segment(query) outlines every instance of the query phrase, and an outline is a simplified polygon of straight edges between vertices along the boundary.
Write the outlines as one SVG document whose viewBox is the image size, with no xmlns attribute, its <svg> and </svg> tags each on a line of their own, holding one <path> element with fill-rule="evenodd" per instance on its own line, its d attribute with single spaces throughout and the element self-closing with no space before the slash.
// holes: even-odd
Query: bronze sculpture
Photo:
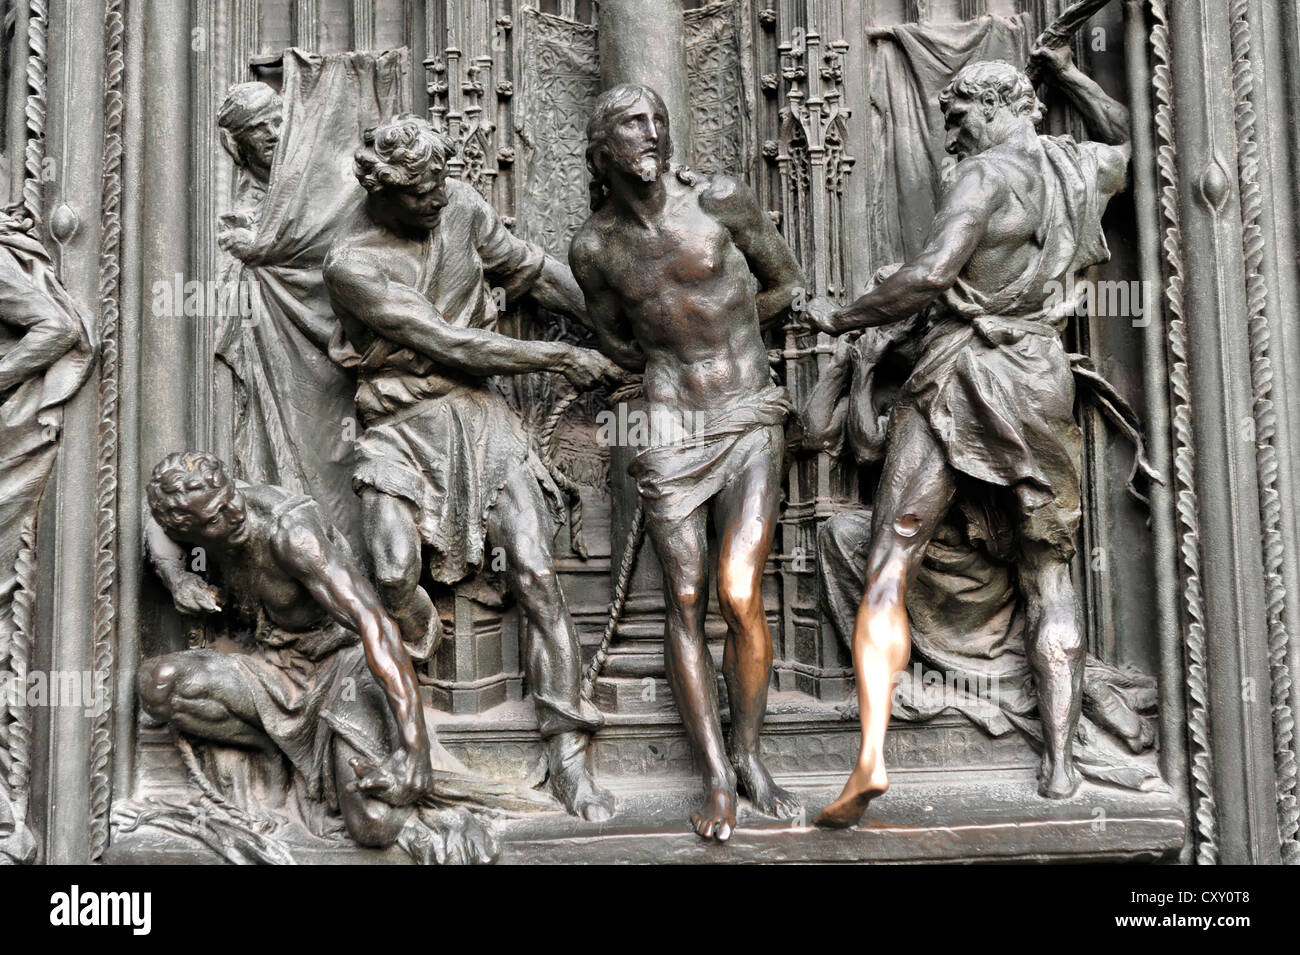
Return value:
<svg viewBox="0 0 1300 955">
<path fill-rule="evenodd" d="M 777 520 L 784 448 L 782 425 L 790 409 L 787 392 L 773 383 L 761 332 L 789 308 L 801 291 L 802 277 L 790 250 L 745 185 L 723 175 L 708 177 L 669 167 L 671 145 L 666 108 L 657 94 L 647 87 L 622 84 L 597 99 L 588 128 L 587 164 L 591 175 L 592 215 L 574 237 L 569 257 L 604 352 L 630 371 L 641 371 L 651 420 L 665 425 L 629 467 L 645 506 L 647 528 L 664 571 L 666 668 L 676 703 L 704 776 L 705 800 L 691 818 L 699 836 L 725 841 L 735 828 L 737 782 L 761 812 L 787 818 L 800 812 L 799 800 L 775 784 L 760 758 L 759 742 L 772 660 L 772 643 L 761 601 L 761 578 Z M 713 663 L 704 640 L 703 625 L 709 590 L 707 527 L 710 516 L 719 530 L 718 595 L 729 630 L 722 663 L 731 711 L 730 737 L 724 749 Z"/>
<path fill-rule="evenodd" d="M 410 814 L 403 811 L 432 788 L 430 745 L 411 661 L 395 627 L 337 531 L 324 520 L 314 500 L 273 487 L 235 484 L 214 455 L 192 452 L 171 455 L 158 464 L 148 486 L 150 520 L 145 531 L 150 561 L 180 610 L 194 615 L 221 611 L 223 592 L 187 568 L 187 546 L 207 547 L 224 573 L 225 592 L 249 626 L 263 655 L 226 654 L 213 650 L 187 650 L 149 660 L 139 671 L 141 704 L 149 714 L 199 738 L 245 747 L 284 750 L 306 781 L 311 797 L 336 800 L 351 835 L 360 845 L 385 846 L 394 842 Z M 384 765 L 374 765 L 342 739 L 334 739 L 322 711 L 339 708 L 338 715 L 382 730 L 388 720 L 380 713 L 366 712 L 376 701 L 355 687 L 368 670 L 380 684 L 398 730 L 398 740 Z"/>
<path fill-rule="evenodd" d="M 65 290 L 34 223 L 19 206 L 0 211 L 0 672 L 8 670 L 25 681 L 25 664 L 16 662 L 21 653 L 12 643 L 31 622 L 16 620 L 14 600 L 19 587 L 32 581 L 20 581 L 20 553 L 34 549 L 37 517 L 45 485 L 54 466 L 61 435 L 64 406 L 92 373 L 97 340 L 90 316 Z M 0 859 L 28 861 L 36 849 L 26 825 L 26 805 L 11 806 L 8 788 L 0 778 Z M 6 750 L 11 727 L 6 716 L 0 713 L 0 752 Z"/>
<path fill-rule="evenodd" d="M 890 424 L 889 444 L 873 517 L 874 534 L 867 584 L 853 639 L 863 737 L 856 766 L 840 797 L 818 817 L 819 824 L 838 828 L 855 824 L 870 801 L 888 788 L 883 749 L 893 675 L 906 664 L 910 642 L 905 597 L 928 543 L 962 483 L 972 480 L 1009 492 L 1004 504 L 1015 509 L 1020 579 L 1029 616 L 1029 645 L 1046 736 L 1039 788 L 1044 795 L 1067 798 L 1078 786 L 1071 745 L 1081 702 L 1084 647 L 1069 564 L 1078 525 L 1081 437 L 1073 416 L 1074 380 L 1058 335 L 1065 315 L 1048 307 L 1051 283 L 1108 257 L 1099 219 L 1107 200 L 1126 185 L 1128 113 L 1074 67 L 1067 48 L 1037 49 L 1034 57 L 1108 143 L 1076 143 L 1067 137 L 1041 137 L 1035 129 L 1043 111 L 1026 76 L 1007 62 L 983 62 L 966 67 L 940 96 L 947 129 L 946 149 L 958 158 L 923 255 L 891 272 L 851 305 L 829 317 L 811 316 L 818 328 L 833 334 L 903 319 L 932 306 L 933 322 Z"/>
<path fill-rule="evenodd" d="M 738 828 L 721 848 L 683 824 L 700 802 L 701 770 L 664 679 L 664 584 L 659 561 L 628 547 L 701 434 L 774 419 L 779 409 L 716 401 L 649 446 L 599 433 L 602 409 L 642 411 L 639 384 L 578 392 L 556 371 L 459 376 L 457 385 L 502 395 L 523 435 L 574 508 L 554 536 L 549 565 L 588 677 L 580 686 L 604 718 L 582 754 L 593 782 L 619 795 L 619 814 L 596 825 L 559 811 L 493 824 L 503 862 L 1149 859 L 1272 861 L 1296 856 L 1295 694 L 1297 351 L 1287 320 L 1297 296 L 1289 124 L 1300 33 L 1289 3 L 1172 4 L 1166 0 L 891 0 L 882 3 L 464 0 L 206 4 L 51 4 L 11 3 L 0 142 L 11 200 L 47 224 L 48 270 L 86 309 L 103 346 L 89 386 L 66 404 L 35 538 L 20 525 L 14 592 L 15 629 L 0 624 L 0 689 L 27 677 L 88 674 L 112 705 L 91 713 L 5 696 L 0 716 L 0 859 L 35 853 L 50 862 L 278 861 L 388 863 L 401 852 L 359 845 L 318 799 L 328 829 L 298 828 L 301 796 L 284 756 L 222 746 L 139 717 L 138 672 L 190 641 L 218 649 L 247 635 L 231 613 L 178 616 L 141 554 L 142 488 L 164 454 L 194 447 L 217 453 L 231 478 L 311 497 L 375 585 L 361 520 L 354 439 L 423 436 L 423 399 L 382 418 L 357 414 L 358 366 L 329 357 L 336 318 L 322 268 L 342 206 L 370 201 L 351 167 L 365 129 L 410 110 L 447 137 L 446 176 L 476 191 L 503 228 L 565 262 L 573 234 L 590 215 L 584 132 L 600 93 L 624 82 L 648 85 L 664 99 L 679 166 L 659 176 L 708 205 L 730 174 L 790 246 L 806 287 L 847 306 L 884 264 L 913 260 L 925 240 L 948 169 L 990 159 L 945 157 L 938 94 L 966 64 L 999 59 L 1024 69 L 1038 31 L 1071 35 L 1082 17 L 1095 17 L 1072 44 L 1080 68 L 1132 111 L 1132 189 L 1110 200 L 1103 221 L 1112 257 L 1075 280 L 1141 295 L 1141 311 L 1089 308 L 1068 319 L 1039 386 L 1074 384 L 1080 520 L 1071 530 L 1083 688 L 1072 753 L 1081 791 L 1047 803 L 1037 792 L 1043 714 L 1029 668 L 1018 540 L 1001 536 L 1021 508 L 987 483 L 962 477 L 905 593 L 912 654 L 895 693 L 883 754 L 892 788 L 857 828 L 816 833 L 758 813 L 737 784 Z M 883 356 L 867 338 L 834 342 L 792 310 L 766 326 L 748 400 L 778 382 L 801 409 L 824 383 L 853 459 L 823 433 L 799 459 L 790 422 L 760 594 L 773 648 L 760 758 L 772 777 L 817 809 L 838 794 L 860 745 L 850 642 L 865 584 L 874 497 L 896 396 L 927 332 L 924 313 Z M 414 668 L 434 744 L 494 779 L 545 787 L 526 614 L 498 591 L 505 553 L 483 527 L 482 560 L 434 577 L 426 559 L 471 534 L 455 519 L 446 540 L 419 541 L 419 579 L 446 631 L 391 618 L 411 651 L 438 653 Z M 672 267 L 714 275 L 664 275 L 656 247 L 596 261 L 618 283 L 648 286 L 685 323 L 697 372 L 734 370 L 711 336 L 724 324 L 694 293 L 749 271 L 673 226 L 691 248 Z M 486 270 L 485 309 L 468 324 L 552 353 L 554 340 L 599 349 L 579 313 L 562 321 Z M 1086 374 L 1105 374 L 1146 421 L 1152 459 L 1169 481 L 1138 484 L 1149 505 L 1124 494 L 1130 456 L 1089 399 Z M 253 313 L 151 315 L 150 289 L 233 282 L 252 294 Z M 443 483 L 416 461 L 429 503 L 472 514 L 495 494 L 457 466 Z M 222 849 L 224 797 L 285 851 Z M 999 674 L 998 690 L 925 695 L 924 677 Z M 1085 137 L 1081 111 L 1038 90 L 1051 107 L 1040 131 Z M 430 281 L 471 289 L 450 273 L 464 243 L 429 244 Z M 729 627 L 712 592 L 699 637 L 718 664 Z M 954 453 L 999 453 L 985 436 L 953 436 Z M 1003 388 L 1015 413 L 1039 395 L 1016 379 Z M 625 465 L 642 449 L 649 472 L 639 495 Z M 338 342 L 368 351 L 357 312 Z M 737 703 L 716 680 L 720 734 Z M 640 374 L 650 352 L 640 343 L 624 358 Z M 1049 347 L 1032 332 L 1002 352 Z M 366 667 L 378 715 L 392 710 Z M 397 476 L 386 454 L 366 479 Z M 280 297 L 295 277 L 312 299 Z M 1049 223 L 1036 250 L 1063 241 Z M 296 464 L 330 463 L 327 481 Z M 245 177 L 222 152 L 225 131 Z M 539 537 L 556 528 L 542 504 Z M 717 540 L 703 562 L 716 578 Z"/>
<path fill-rule="evenodd" d="M 369 194 L 364 210 L 341 227 L 323 271 L 341 325 L 330 354 L 358 375 L 357 405 L 363 425 L 354 484 L 362 500 L 363 524 L 381 596 L 409 642 L 433 650 L 428 634 L 441 626 L 428 595 L 419 584 L 424 547 L 431 549 L 430 573 L 439 583 L 454 584 L 483 565 L 487 548 L 502 549 L 506 584 L 522 610 L 526 664 L 554 790 L 571 812 L 597 822 L 612 815 L 613 798 L 592 781 L 586 762 L 587 737 L 602 721 L 597 710 L 579 696 L 579 655 L 577 636 L 555 574 L 552 539 L 565 502 L 530 446 L 517 416 L 484 379 L 490 375 L 546 370 L 561 372 L 580 389 L 615 378 L 618 369 L 596 352 L 557 342 L 517 340 L 487 329 L 496 307 L 484 284 L 485 273 L 502 282 L 506 297 L 529 293 L 542 304 L 573 316 L 583 313 L 580 295 L 567 268 L 510 234 L 491 207 L 469 185 L 446 179 L 451 142 L 422 119 L 405 114 L 368 131 L 356 157 L 356 176 Z"/>
</svg>

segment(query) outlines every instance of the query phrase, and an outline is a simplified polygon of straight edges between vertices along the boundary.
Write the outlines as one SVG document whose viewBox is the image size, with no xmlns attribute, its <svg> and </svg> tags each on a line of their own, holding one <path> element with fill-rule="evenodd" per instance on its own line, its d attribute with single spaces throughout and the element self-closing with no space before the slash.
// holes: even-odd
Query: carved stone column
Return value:
<svg viewBox="0 0 1300 955">
<path fill-rule="evenodd" d="M 33 669 L 45 669 L 54 680 L 65 674 L 111 677 L 109 634 L 113 596 L 98 587 L 101 563 L 96 542 L 108 514 L 99 508 L 97 474 L 101 438 L 104 434 L 102 366 L 65 407 L 58 461 L 43 504 L 52 520 L 42 528 L 41 548 L 53 561 L 42 568 L 42 601 L 51 611 L 49 630 L 39 629 Z M 95 312 L 102 327 L 106 314 L 101 297 L 101 177 L 104 166 L 100 129 L 105 120 L 103 53 L 106 40 L 104 5 L 59 4 L 51 13 L 47 38 L 51 63 L 78 62 L 81 70 L 49 70 L 49 114 L 46 126 L 46 153 L 53 159 L 55 178 L 43 191 L 42 216 L 63 221 L 55 262 L 67 292 Z M 45 838 L 44 862 L 85 863 L 99 855 L 107 838 L 108 776 L 104 713 L 92 717 L 96 707 L 49 706 L 47 726 L 37 729 L 37 745 L 45 744 L 44 817 L 34 826 Z"/>
</svg>

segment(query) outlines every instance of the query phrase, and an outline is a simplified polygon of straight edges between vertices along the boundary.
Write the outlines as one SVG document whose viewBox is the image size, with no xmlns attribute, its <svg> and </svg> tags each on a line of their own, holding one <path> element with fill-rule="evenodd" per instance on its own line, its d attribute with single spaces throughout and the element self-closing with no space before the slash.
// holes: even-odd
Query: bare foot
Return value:
<svg viewBox="0 0 1300 955">
<path fill-rule="evenodd" d="M 838 798 L 823 810 L 815 821 L 815 825 L 826 828 L 850 828 L 858 823 L 871 800 L 882 794 L 888 789 L 889 783 L 882 766 L 878 771 L 859 764 L 854 770 Z"/>
<path fill-rule="evenodd" d="M 732 759 L 740 788 L 751 801 L 757 810 L 767 815 L 782 819 L 794 819 L 802 816 L 804 808 L 799 799 L 776 784 L 757 756 L 753 754 L 745 754 Z"/>
<path fill-rule="evenodd" d="M 1081 781 L 1080 777 L 1073 765 L 1073 760 L 1054 763 L 1044 755 L 1040 768 L 1038 790 L 1041 796 L 1051 799 L 1068 799 L 1076 793 Z"/>
<path fill-rule="evenodd" d="M 726 842 L 736 828 L 736 815 L 737 795 L 734 787 L 720 786 L 708 788 L 703 802 L 698 810 L 692 814 L 691 821 L 692 826 L 698 835 L 705 839 L 714 838 L 719 842 Z"/>
</svg>

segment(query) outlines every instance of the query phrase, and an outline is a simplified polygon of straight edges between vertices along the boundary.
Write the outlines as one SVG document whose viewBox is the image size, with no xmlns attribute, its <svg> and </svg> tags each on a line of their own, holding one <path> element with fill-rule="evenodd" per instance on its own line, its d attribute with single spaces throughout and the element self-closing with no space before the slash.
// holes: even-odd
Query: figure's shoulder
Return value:
<svg viewBox="0 0 1300 955">
<path fill-rule="evenodd" d="M 243 496 L 250 510 L 266 520 L 270 526 L 274 527 L 277 521 L 277 509 L 292 496 L 289 491 L 277 485 L 263 484 L 247 484 L 241 481 L 235 481 L 235 487 Z"/>
<path fill-rule="evenodd" d="M 352 250 L 363 249 L 375 243 L 379 236 L 381 229 L 367 213 L 367 203 L 363 201 L 344 218 L 333 231 L 329 246 L 324 259 L 326 263 L 337 259 Z"/>
<path fill-rule="evenodd" d="M 1130 147 L 1126 145 L 1115 145 L 1093 140 L 1077 140 L 1068 135 L 1050 136 L 1045 135 L 1040 137 L 1049 154 L 1066 155 L 1086 176 L 1095 180 L 1100 190 L 1108 196 L 1122 190 L 1126 185 L 1130 152 Z"/>
<path fill-rule="evenodd" d="M 1023 163 L 996 147 L 981 153 L 967 157 L 956 164 L 944 179 L 941 198 L 944 203 L 966 201 L 979 195 L 994 198 L 1002 195 L 1010 186 L 1010 178 L 1018 170 L 1022 170 Z"/>
<path fill-rule="evenodd" d="M 695 191 L 703 203 L 722 208 L 757 203 L 754 193 L 744 181 L 724 173 L 702 173 L 685 167 L 681 167 L 674 171 L 677 179 Z"/>
<path fill-rule="evenodd" d="M 1093 140 L 1078 140 L 1069 135 L 1051 135 L 1041 134 L 1040 139 L 1045 149 L 1059 151 L 1080 159 L 1094 159 L 1103 165 L 1119 160 L 1127 161 L 1127 154 L 1123 147 Z"/>
<path fill-rule="evenodd" d="M 490 203 L 470 184 L 460 179 L 448 177 L 445 181 L 445 189 L 448 199 L 446 208 L 457 208 L 462 207 L 491 209 Z"/>
<path fill-rule="evenodd" d="M 571 239 L 568 254 L 570 268 L 581 282 L 589 282 L 604 275 L 604 267 L 613 249 L 619 245 L 621 227 L 608 202 L 594 212 L 579 227 Z"/>
<path fill-rule="evenodd" d="M 268 501 L 271 505 L 267 516 L 270 529 L 270 541 L 275 552 L 280 559 L 293 561 L 300 558 L 308 558 L 322 550 L 327 534 L 326 525 L 318 504 L 311 497 L 291 493 L 282 488 L 270 487 L 265 489 L 275 493 Z"/>
<path fill-rule="evenodd" d="M 596 266 L 604 244 L 601 212 L 597 211 L 587 218 L 578 228 L 570 241 L 569 256 L 571 267 L 576 268 L 580 266 L 587 267 Z"/>
<path fill-rule="evenodd" d="M 440 214 L 444 222 L 462 222 L 469 220 L 480 226 L 491 223 L 500 218 L 494 207 L 471 185 L 463 180 L 449 178 L 444 181 L 448 201 Z"/>
<path fill-rule="evenodd" d="M 755 193 L 743 180 L 724 173 L 700 173 L 693 170 L 677 170 L 678 179 L 695 191 L 702 209 L 732 227 L 751 227 L 759 223 L 762 213 Z"/>
<path fill-rule="evenodd" d="M 326 284 L 333 291 L 351 289 L 356 290 L 366 283 L 380 278 L 385 272 L 384 263 L 391 259 L 378 235 L 372 230 L 344 231 L 335 238 L 322 263 L 322 274 Z"/>
</svg>

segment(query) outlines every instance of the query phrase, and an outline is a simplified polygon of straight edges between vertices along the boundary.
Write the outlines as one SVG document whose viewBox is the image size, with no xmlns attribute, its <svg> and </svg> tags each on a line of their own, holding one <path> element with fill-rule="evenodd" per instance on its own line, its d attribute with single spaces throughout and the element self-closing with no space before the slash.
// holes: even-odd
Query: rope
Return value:
<svg viewBox="0 0 1300 955">
<path fill-rule="evenodd" d="M 581 690 L 581 698 L 591 701 L 596 681 L 608 659 L 609 651 L 626 603 L 631 577 L 644 535 L 644 508 L 639 496 L 619 568 L 606 625 L 598 649 L 585 673 Z M 585 559 L 588 555 L 582 535 L 582 509 L 577 487 L 554 463 L 555 439 L 559 422 L 579 397 L 578 391 L 570 391 L 560 398 L 539 429 L 539 444 L 548 470 L 559 487 L 576 502 L 571 509 L 571 539 L 575 553 Z M 639 379 L 623 385 L 610 394 L 608 404 L 616 404 L 639 396 L 642 384 Z"/>
<path fill-rule="evenodd" d="M 216 808 L 229 816 L 234 824 L 244 828 L 255 837 L 270 828 L 267 821 L 258 821 L 249 816 L 220 793 L 204 772 L 189 740 L 173 726 L 168 725 L 174 743 L 180 754 L 190 779 L 200 791 Z"/>
<path fill-rule="evenodd" d="M 596 681 L 607 660 L 611 644 L 625 605 L 631 576 L 644 534 L 644 506 L 639 496 L 627 538 L 610 607 L 610 612 L 598 649 L 585 674 L 580 695 L 587 700 L 591 700 Z"/>
<path fill-rule="evenodd" d="M 574 552 L 582 559 L 588 559 L 589 554 L 583 533 L 583 510 L 578 486 L 558 467 L 554 459 L 556 434 L 559 422 L 580 396 L 576 390 L 571 390 L 559 399 L 539 429 L 538 440 L 544 463 L 553 480 L 569 501 L 570 539 Z"/>
</svg>

